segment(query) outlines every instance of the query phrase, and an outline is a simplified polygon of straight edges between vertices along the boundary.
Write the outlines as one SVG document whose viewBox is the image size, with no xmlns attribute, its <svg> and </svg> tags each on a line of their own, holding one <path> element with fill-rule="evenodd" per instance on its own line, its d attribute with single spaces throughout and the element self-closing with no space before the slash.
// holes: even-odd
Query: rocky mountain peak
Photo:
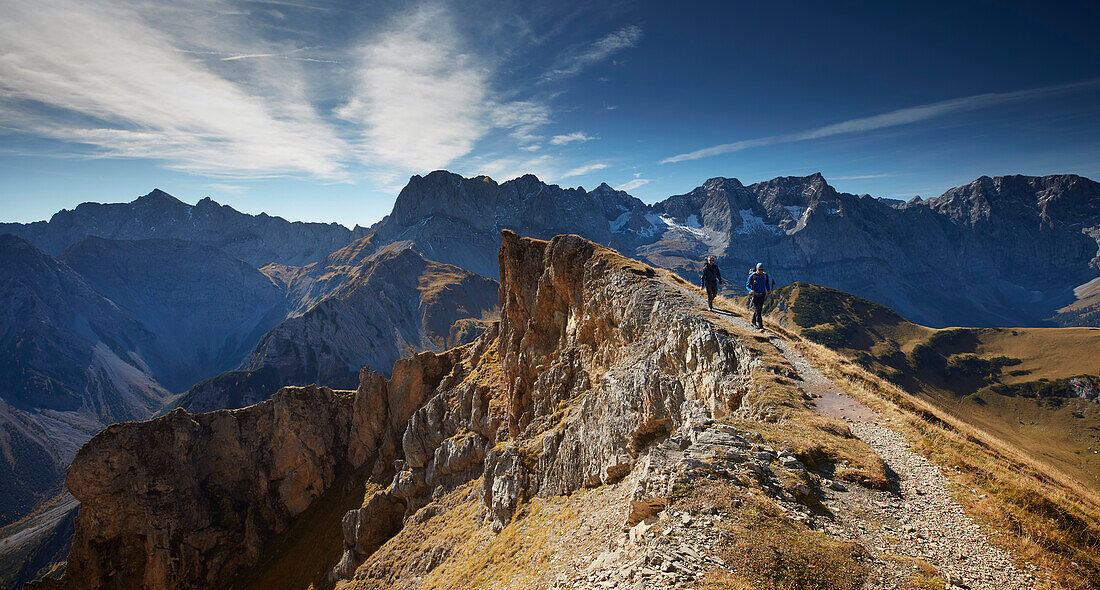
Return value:
<svg viewBox="0 0 1100 590">
<path fill-rule="evenodd" d="M 705 191 L 723 190 L 728 191 L 736 190 L 743 187 L 743 184 L 736 178 L 715 177 L 707 180 L 699 187 Z"/>
<path fill-rule="evenodd" d="M 184 204 L 180 200 L 168 193 L 158 188 L 154 188 L 152 191 L 135 199 L 134 203 L 157 203 Z"/>
<path fill-rule="evenodd" d="M 929 205 L 933 210 L 945 215 L 957 223 L 963 223 L 971 226 L 988 223 L 1016 223 L 1033 224 L 1038 223 L 1052 227 L 1057 224 L 1086 228 L 1100 224 L 1100 183 L 1075 175 L 1052 175 L 1040 177 L 1013 175 L 994 177 L 983 176 L 964 186 L 956 187 L 929 201 Z"/>
</svg>

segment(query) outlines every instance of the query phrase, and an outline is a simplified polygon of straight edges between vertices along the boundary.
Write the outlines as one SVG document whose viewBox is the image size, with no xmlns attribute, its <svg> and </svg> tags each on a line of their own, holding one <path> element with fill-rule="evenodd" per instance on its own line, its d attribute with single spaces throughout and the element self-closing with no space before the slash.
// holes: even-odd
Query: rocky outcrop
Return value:
<svg viewBox="0 0 1100 590">
<path fill-rule="evenodd" d="M 477 341 L 463 360 L 409 420 L 402 439 L 401 462 L 391 485 L 344 518 L 347 551 L 333 575 L 346 578 L 379 544 L 375 522 L 388 523 L 394 514 L 383 507 L 401 505 L 406 521 L 432 500 L 480 476 L 485 520 L 499 531 L 528 498 L 568 493 L 589 486 L 616 482 L 629 473 L 651 441 L 681 427 L 687 413 L 697 410 L 719 416 L 738 411 L 751 386 L 749 375 L 759 363 L 749 347 L 694 315 L 694 302 L 674 279 L 576 236 L 560 236 L 546 243 L 504 232 L 499 256 L 501 321 L 498 336 Z"/>
<path fill-rule="evenodd" d="M 282 389 L 270 399 L 247 408 L 192 415 L 181 408 L 153 421 L 112 425 L 92 439 L 75 458 L 65 483 L 80 502 L 73 548 L 62 581 L 43 581 L 41 588 L 195 588 L 230 587 L 235 576 L 258 563 L 269 542 L 345 474 L 364 470 L 386 480 L 400 441 L 400 431 L 411 414 L 450 371 L 460 353 L 453 351 L 444 354 L 424 353 L 398 362 L 389 381 L 365 368 L 359 390 L 342 392 L 316 386 Z"/>
<path fill-rule="evenodd" d="M 762 365 L 749 345 L 696 316 L 696 302 L 678 280 L 573 235 L 543 242 L 505 233 L 499 257 L 501 322 L 469 345 L 442 353 L 423 353 L 397 362 L 390 379 L 365 368 L 355 393 L 313 387 L 284 389 L 267 401 L 244 409 L 192 415 L 181 410 L 147 423 L 113 425 L 90 442 L 76 458 L 67 483 L 81 503 L 76 540 L 62 587 L 197 587 L 230 581 L 270 549 L 266 543 L 329 488 L 342 472 L 356 471 L 388 486 L 370 495 L 344 517 L 345 553 L 334 574 L 343 578 L 435 497 L 482 477 L 484 518 L 499 529 L 530 497 L 555 495 L 624 478 L 653 439 L 682 427 L 689 414 L 722 415 L 738 411 L 753 386 L 750 374 Z"/>
<path fill-rule="evenodd" d="M 194 416 L 180 409 L 150 422 L 117 424 L 104 430 L 80 451 L 68 473 L 67 484 L 81 504 L 76 523 L 76 535 L 66 570 L 65 588 L 181 588 L 218 587 L 235 572 L 256 562 L 268 538 L 282 530 L 334 482 L 340 470 L 349 468 L 348 448 L 355 398 L 323 388 L 284 389 L 267 402 L 239 411 L 224 411 Z"/>
<path fill-rule="evenodd" d="M 59 255 L 71 246 L 90 236 L 119 240 L 174 239 L 196 242 L 218 248 L 230 255 L 258 267 L 272 262 L 299 265 L 316 261 L 366 233 L 365 229 L 357 227 L 351 230 L 337 224 L 291 222 L 262 213 L 258 215 L 245 214 L 205 197 L 194 205 L 189 205 L 156 188 L 151 192 L 128 203 L 83 203 L 72 210 L 61 210 L 49 220 L 25 224 L 0 222 L 0 233 L 13 233 L 24 237 L 51 255 Z"/>
</svg>

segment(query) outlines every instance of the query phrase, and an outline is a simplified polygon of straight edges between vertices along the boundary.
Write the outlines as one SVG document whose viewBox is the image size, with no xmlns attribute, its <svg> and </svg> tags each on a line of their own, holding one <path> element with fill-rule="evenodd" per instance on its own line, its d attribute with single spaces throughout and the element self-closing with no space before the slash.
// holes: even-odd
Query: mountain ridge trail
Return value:
<svg viewBox="0 0 1100 590">
<path fill-rule="evenodd" d="M 951 483 L 936 464 L 911 450 L 904 436 L 885 424 L 887 418 L 845 392 L 786 341 L 769 333 L 768 341 L 777 348 L 796 370 L 801 380 L 799 387 L 813 398 L 813 403 L 820 415 L 844 421 L 855 436 L 870 446 L 886 464 L 893 488 L 889 491 L 872 490 L 857 486 L 822 487 L 826 497 L 822 501 L 837 518 L 832 522 L 825 520 L 824 529 L 829 535 L 857 540 L 872 556 L 872 578 L 868 588 L 892 588 L 905 581 L 892 574 L 891 561 L 919 558 L 934 567 L 950 584 L 946 587 L 976 590 L 1028 589 L 1055 585 L 1016 567 L 1007 553 L 989 542 L 987 534 L 970 518 L 948 492 Z M 723 313 L 728 322 L 743 328 L 754 329 L 749 323 L 734 315 Z M 702 306 L 702 296 L 693 293 Z"/>
</svg>

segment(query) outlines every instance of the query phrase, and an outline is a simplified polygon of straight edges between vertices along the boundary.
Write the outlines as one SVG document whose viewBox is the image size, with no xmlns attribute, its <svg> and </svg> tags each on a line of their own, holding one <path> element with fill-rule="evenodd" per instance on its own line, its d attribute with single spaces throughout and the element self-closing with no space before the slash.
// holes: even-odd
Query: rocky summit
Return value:
<svg viewBox="0 0 1100 590">
<path fill-rule="evenodd" d="M 389 378 L 364 367 L 355 391 L 293 386 L 252 407 L 193 415 L 181 409 L 147 422 L 112 425 L 80 449 L 66 483 L 80 503 L 74 543 L 63 578 L 39 583 L 36 588 L 423 588 L 514 587 L 537 588 L 675 588 L 698 583 L 727 587 L 782 587 L 795 582 L 830 588 L 890 588 L 925 582 L 964 588 L 1026 588 L 1052 579 L 1050 570 L 1020 570 L 947 493 L 945 473 L 907 450 L 898 422 L 908 415 L 883 405 L 884 416 L 846 395 L 790 344 L 749 329 L 742 314 L 722 304 L 717 313 L 704 311 L 699 291 L 672 273 L 645 265 L 576 236 L 560 236 L 546 242 L 504 232 L 498 258 L 500 320 L 466 346 L 398 360 Z M 825 390 L 862 416 L 850 426 L 815 402 Z M 966 570 L 957 557 L 964 547 L 990 567 Z M 937 542 L 911 534 L 915 522 Z M 876 534 L 884 526 L 899 533 Z"/>
</svg>

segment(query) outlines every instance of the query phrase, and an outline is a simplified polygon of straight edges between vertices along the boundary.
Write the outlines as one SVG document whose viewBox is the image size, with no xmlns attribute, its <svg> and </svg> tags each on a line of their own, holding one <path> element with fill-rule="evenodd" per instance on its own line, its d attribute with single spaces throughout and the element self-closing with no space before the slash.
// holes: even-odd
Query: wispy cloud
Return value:
<svg viewBox="0 0 1100 590">
<path fill-rule="evenodd" d="M 652 182 L 652 179 L 636 178 L 616 187 L 617 190 L 628 191 L 638 188 Z"/>
<path fill-rule="evenodd" d="M 596 136 L 589 135 L 582 131 L 578 131 L 572 133 L 553 136 L 549 142 L 551 145 L 560 146 L 575 142 L 582 143 L 598 139 Z"/>
<path fill-rule="evenodd" d="M 474 164 L 470 169 L 469 175 L 484 174 L 498 181 L 505 181 L 529 174 L 533 174 L 544 180 L 555 178 L 553 170 L 553 159 L 547 155 L 540 155 L 528 158 L 504 157 L 490 159 Z"/>
<path fill-rule="evenodd" d="M 510 135 L 522 143 L 534 142 L 543 138 L 534 132 L 541 127 L 550 123 L 550 109 L 544 104 L 531 101 L 514 101 L 514 102 L 492 105 L 490 112 L 490 121 L 494 127 L 510 130 Z"/>
<path fill-rule="evenodd" d="M 213 183 L 205 186 L 213 190 L 221 193 L 237 195 L 242 194 L 248 191 L 248 187 L 236 185 Z"/>
<path fill-rule="evenodd" d="M 600 162 L 594 162 L 571 169 L 559 175 L 560 178 L 566 178 L 588 174 L 592 172 L 608 168 L 608 164 Z"/>
<path fill-rule="evenodd" d="M 294 2 L 282 0 L 243 0 L 244 3 L 279 6 L 295 8 L 321 12 L 331 12 L 330 8 L 323 6 L 301 2 Z"/>
<path fill-rule="evenodd" d="M 862 132 L 908 124 L 957 113 L 979 110 L 1004 104 L 1030 100 L 1100 85 L 1099 79 L 1076 83 L 1058 85 L 1004 93 L 989 93 L 959 98 L 897 110 L 869 117 L 854 119 L 797 133 L 778 135 L 727 143 L 673 156 L 662 160 L 662 164 L 692 160 L 759 147 L 818 139 L 837 135 Z"/>
<path fill-rule="evenodd" d="M 337 112 L 344 118 L 364 126 L 364 160 L 398 166 L 417 171 L 437 169 L 468 153 L 489 128 L 486 118 L 487 110 L 489 72 L 462 47 L 460 39 L 441 8 L 423 8 L 401 19 L 358 50 L 360 64 L 356 75 L 355 96 Z"/>
<path fill-rule="evenodd" d="M 623 50 L 636 46 L 643 36 L 643 31 L 639 26 L 630 25 L 608 35 L 585 47 L 581 51 L 566 58 L 556 67 L 543 74 L 540 81 L 545 82 L 567 78 L 578 75 L 586 69 L 610 57 Z"/>
<path fill-rule="evenodd" d="M 278 58 L 323 63 L 340 63 L 338 60 L 324 59 L 309 57 L 304 57 L 296 55 L 302 52 L 319 48 L 317 47 L 303 47 L 281 52 L 259 53 L 250 53 L 236 54 L 219 58 L 222 62 L 248 59 L 267 58 Z"/>
<path fill-rule="evenodd" d="M 106 2 L 93 4 L 70 0 L 13 0 L 5 4 L 5 17 L 0 23 L 0 125 L 22 133 L 91 146 L 97 155 L 159 159 L 178 169 L 213 174 L 269 175 L 302 172 L 321 177 L 339 177 L 345 146 L 309 105 L 295 102 L 287 94 L 260 97 L 249 88 L 218 75 L 172 45 L 169 38 L 125 5 Z"/>
</svg>

